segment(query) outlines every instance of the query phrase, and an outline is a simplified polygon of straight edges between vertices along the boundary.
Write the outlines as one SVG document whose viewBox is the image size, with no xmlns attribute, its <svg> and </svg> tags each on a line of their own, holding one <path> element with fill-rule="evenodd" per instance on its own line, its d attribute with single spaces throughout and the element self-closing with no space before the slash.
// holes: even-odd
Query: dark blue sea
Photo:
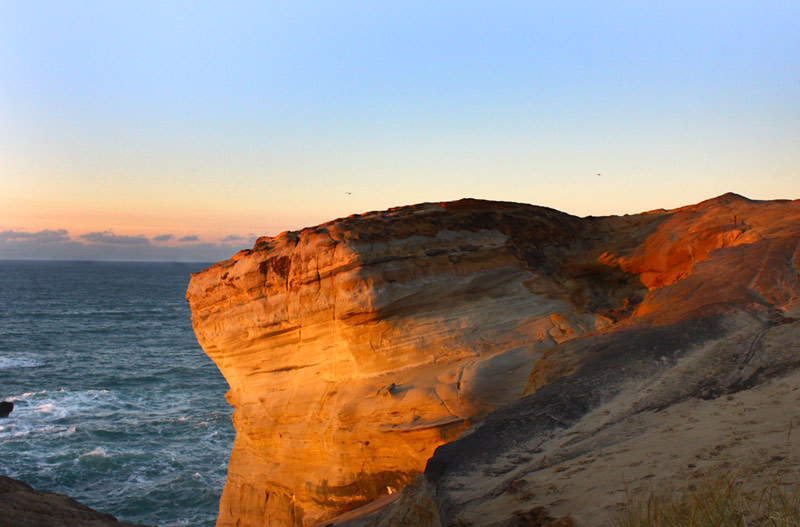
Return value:
<svg viewBox="0 0 800 527">
<path fill-rule="evenodd" d="M 184 296 L 190 273 L 203 269 L 207 264 L 91 262 L 0 261 L 0 400 L 12 400 L 16 406 L 9 419 L 0 419 L 0 472 L 33 485 L 37 489 L 65 493 L 94 508 L 128 522 L 165 526 L 209 526 L 215 523 L 234 435 L 230 408 L 223 397 L 228 386 L 213 362 L 201 350 L 192 331 L 189 308 Z"/>
</svg>

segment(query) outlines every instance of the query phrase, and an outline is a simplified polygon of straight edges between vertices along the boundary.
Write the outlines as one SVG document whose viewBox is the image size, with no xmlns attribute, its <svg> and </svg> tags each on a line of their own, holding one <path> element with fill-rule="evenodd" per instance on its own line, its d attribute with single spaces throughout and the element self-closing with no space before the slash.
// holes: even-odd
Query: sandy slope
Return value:
<svg viewBox="0 0 800 527">
<path fill-rule="evenodd" d="M 775 474 L 797 475 L 800 464 L 800 372 L 795 371 L 787 376 L 773 379 L 757 387 L 709 400 L 691 398 L 660 411 L 652 410 L 633 414 L 608 424 L 609 415 L 620 411 L 620 399 L 601 406 L 589 414 L 576 426 L 558 432 L 542 446 L 540 452 L 521 462 L 519 468 L 491 482 L 475 475 L 458 479 L 458 483 L 482 495 L 458 514 L 457 518 L 471 525 L 490 525 L 507 520 L 512 512 L 542 505 L 554 516 L 570 515 L 581 526 L 605 525 L 613 519 L 620 504 L 626 502 L 627 492 L 647 491 L 651 486 L 656 489 L 685 489 L 699 478 L 712 478 L 721 472 L 740 471 L 752 486 Z M 628 397 L 637 391 L 638 386 L 631 386 Z"/>
</svg>

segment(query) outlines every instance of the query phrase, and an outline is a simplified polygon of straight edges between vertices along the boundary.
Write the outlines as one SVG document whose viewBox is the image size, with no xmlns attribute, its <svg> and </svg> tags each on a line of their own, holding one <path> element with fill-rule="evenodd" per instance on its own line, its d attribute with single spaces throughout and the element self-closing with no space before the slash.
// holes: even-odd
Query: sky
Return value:
<svg viewBox="0 0 800 527">
<path fill-rule="evenodd" d="M 534 203 L 581 216 L 634 213 L 695 203 L 730 191 L 755 199 L 800 198 L 800 1 L 587 2 L 559 1 L 252 2 L 49 2 L 0 0 L 0 258 L 171 260 L 217 261 L 253 244 L 255 237 L 299 229 L 346 215 L 414 203 L 469 197 Z"/>
</svg>

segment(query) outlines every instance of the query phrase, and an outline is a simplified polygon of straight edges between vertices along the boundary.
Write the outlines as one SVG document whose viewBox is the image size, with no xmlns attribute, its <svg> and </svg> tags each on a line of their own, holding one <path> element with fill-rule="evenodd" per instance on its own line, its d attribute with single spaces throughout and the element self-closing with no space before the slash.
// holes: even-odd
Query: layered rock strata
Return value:
<svg viewBox="0 0 800 527">
<path fill-rule="evenodd" d="M 621 392 L 630 379 L 660 379 L 662 398 L 675 401 L 706 393 L 725 393 L 769 375 L 752 364 L 735 376 L 726 365 L 736 363 L 736 354 L 708 358 L 720 371 L 711 384 L 698 379 L 691 391 L 665 373 L 692 351 L 725 339 L 742 339 L 785 323 L 797 314 L 797 247 L 800 225 L 797 202 L 753 202 L 731 194 L 690 207 L 623 217 L 579 218 L 537 206 L 472 200 L 412 206 L 344 218 L 318 227 L 257 240 L 255 247 L 193 276 L 187 293 L 197 339 L 228 380 L 237 433 L 217 525 L 312 525 L 398 491 L 420 473 L 437 447 L 451 441 L 502 406 L 483 427 L 436 452 L 416 495 L 434 504 L 438 521 L 449 525 L 464 507 L 457 488 L 465 471 L 492 467 L 498 456 L 576 422 Z M 637 404 L 630 411 L 659 407 L 658 396 Z M 782 372 L 792 360 L 774 361 L 772 356 L 763 359 Z M 514 423 L 498 425 L 507 414 Z"/>
<path fill-rule="evenodd" d="M 800 460 L 800 441 L 791 433 L 800 423 L 798 412 L 800 361 L 800 202 L 754 202 L 733 196 L 725 197 L 664 214 L 657 229 L 633 250 L 603 253 L 600 258 L 639 275 L 650 290 L 629 316 L 603 330 L 585 334 L 549 349 L 531 370 L 523 398 L 493 413 L 476 431 L 438 449 L 427 465 L 424 477 L 407 491 L 400 503 L 362 520 L 335 524 L 444 526 L 515 525 L 515 515 L 542 506 L 555 516 L 570 515 L 578 525 L 612 525 L 619 504 L 642 488 L 685 489 L 686 485 L 721 472 L 738 472 L 755 492 L 777 476 L 796 475 Z"/>
</svg>

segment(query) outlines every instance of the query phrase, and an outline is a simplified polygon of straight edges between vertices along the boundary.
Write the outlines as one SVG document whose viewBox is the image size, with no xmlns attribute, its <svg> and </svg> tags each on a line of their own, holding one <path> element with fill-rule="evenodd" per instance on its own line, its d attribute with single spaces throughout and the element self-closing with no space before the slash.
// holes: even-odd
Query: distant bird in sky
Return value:
<svg viewBox="0 0 800 527">
<path fill-rule="evenodd" d="M 352 192 L 345 192 L 346 195 L 352 195 Z"/>
<path fill-rule="evenodd" d="M 602 176 L 602 174 L 600 173 L 595 174 L 598 176 Z"/>
</svg>

